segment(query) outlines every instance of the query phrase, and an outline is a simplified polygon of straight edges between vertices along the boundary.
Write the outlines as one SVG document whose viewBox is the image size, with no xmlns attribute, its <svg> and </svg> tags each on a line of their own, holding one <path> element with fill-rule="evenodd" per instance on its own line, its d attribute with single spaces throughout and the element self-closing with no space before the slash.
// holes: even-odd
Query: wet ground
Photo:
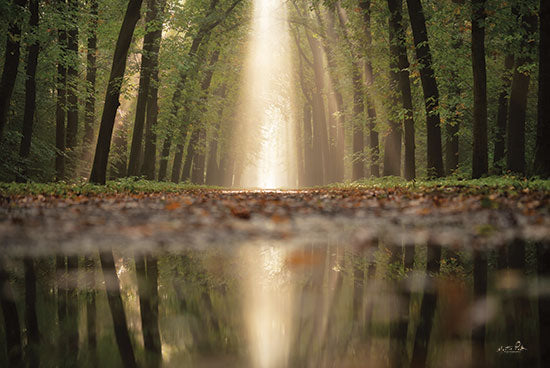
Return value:
<svg viewBox="0 0 550 368">
<path fill-rule="evenodd" d="M 179 194 L 76 196 L 64 198 L 38 196 L 2 198 L 0 225 L 2 302 L 0 332 L 0 366 L 49 366 L 284 367 L 545 367 L 550 365 L 550 233 L 549 196 L 546 192 L 514 193 L 472 193 L 466 188 L 443 188 L 425 192 L 373 189 L 266 192 L 191 191 Z"/>
</svg>

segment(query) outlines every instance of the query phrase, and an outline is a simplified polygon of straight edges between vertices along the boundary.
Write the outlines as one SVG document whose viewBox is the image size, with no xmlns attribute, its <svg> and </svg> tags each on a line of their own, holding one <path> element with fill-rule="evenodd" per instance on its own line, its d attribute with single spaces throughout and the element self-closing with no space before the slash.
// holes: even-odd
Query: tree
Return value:
<svg viewBox="0 0 550 368">
<path fill-rule="evenodd" d="M 493 167 L 498 174 L 501 174 L 503 169 L 503 161 L 505 157 L 506 135 L 506 131 L 508 119 L 508 105 L 509 91 L 512 79 L 511 77 L 514 65 L 514 54 L 506 54 L 504 61 L 504 65 L 505 69 L 502 76 L 502 81 L 501 90 L 498 99 L 498 107 L 495 136 L 494 140 Z"/>
<path fill-rule="evenodd" d="M 366 90 L 365 97 L 367 108 L 370 147 L 369 147 L 371 156 L 370 175 L 375 177 L 379 177 L 379 167 L 378 163 L 379 155 L 379 142 L 378 133 L 375 128 L 376 122 L 376 111 L 371 91 L 374 81 L 374 76 L 371 58 L 369 54 L 372 43 L 371 24 L 371 0 L 360 0 L 359 5 L 363 12 L 363 18 L 365 38 L 365 48 L 367 52 L 364 68 Z"/>
<path fill-rule="evenodd" d="M 158 5 L 157 0 L 147 0 L 148 8 L 145 21 L 147 29 L 146 33 L 144 37 L 139 86 L 134 125 L 127 176 L 135 176 L 139 175 L 142 152 L 143 133 L 146 115 L 146 106 L 149 95 L 149 90 L 151 82 L 151 77 L 154 55 L 153 55 L 155 44 L 154 38 L 156 35 L 155 28 L 159 26 L 155 23 L 158 17 Z"/>
<path fill-rule="evenodd" d="M 97 64 L 97 41 L 98 19 L 98 0 L 90 0 L 90 25 L 87 43 L 86 91 L 85 113 L 84 120 L 84 136 L 83 140 L 84 158 L 87 162 L 90 158 L 90 154 L 96 117 L 95 114 Z"/>
<path fill-rule="evenodd" d="M 533 37 L 537 27 L 536 13 L 530 9 L 520 9 L 512 8 L 521 24 L 520 28 L 522 37 L 519 55 L 515 58 L 516 62 L 512 82 L 510 96 L 508 125 L 507 146 L 507 167 L 509 171 L 526 174 L 525 159 L 525 125 L 527 106 L 527 101 L 530 79 L 530 74 L 528 70 L 524 70 L 532 63 L 535 51 Z"/>
<path fill-rule="evenodd" d="M 78 117 L 79 113 L 78 102 L 78 87 L 79 83 L 78 68 L 79 63 L 78 46 L 78 18 L 79 6 L 77 0 L 68 0 L 69 28 L 67 34 L 67 54 L 68 58 L 67 77 L 67 116 L 66 139 L 66 149 L 70 159 L 69 162 L 71 172 L 70 176 L 74 174 L 76 154 L 75 149 L 78 131 Z"/>
<path fill-rule="evenodd" d="M 428 40 L 425 18 L 420 0 L 407 0 L 409 14 L 413 35 L 416 54 L 419 65 L 421 80 L 423 89 L 426 112 L 427 134 L 427 163 L 428 175 L 438 177 L 443 175 L 442 147 L 441 140 L 440 117 L 438 110 L 439 102 L 439 92 L 432 64 L 432 58 Z"/>
<path fill-rule="evenodd" d="M 111 141 L 117 109 L 120 104 L 119 99 L 123 77 L 125 72 L 127 55 L 133 35 L 136 24 L 140 17 L 140 11 L 142 0 L 130 0 L 125 15 L 116 44 L 111 71 L 106 94 L 104 107 L 92 169 L 90 176 L 90 182 L 100 184 L 105 184 L 106 180 L 106 173 Z"/>
<path fill-rule="evenodd" d="M 550 178 L 550 105 L 548 101 L 550 97 L 550 1 L 540 0 L 539 21 L 540 36 L 539 51 L 539 79 L 538 102 L 538 116 L 536 146 L 534 164 L 534 173 L 545 178 Z"/>
<path fill-rule="evenodd" d="M 30 14 L 29 23 L 33 38 L 27 48 L 26 76 L 25 87 L 25 101 L 21 142 L 19 152 L 20 157 L 25 161 L 28 157 L 30 153 L 34 118 L 36 107 L 36 73 L 38 62 L 38 58 L 40 47 L 38 39 L 39 9 L 39 4 L 38 0 L 30 0 L 29 5 Z M 26 181 L 26 162 L 24 162 L 25 167 L 21 173 L 17 176 L 16 181 L 21 182 Z"/>
<path fill-rule="evenodd" d="M 0 83 L 0 142 L 3 138 L 3 132 L 7 123 L 8 113 L 11 99 L 16 80 L 20 57 L 20 44 L 21 28 L 19 19 L 19 15 L 26 3 L 26 0 L 12 0 L 10 9 L 11 13 L 11 21 L 8 27 L 8 35 L 6 38 L 6 44 L 4 60 L 4 66 Z"/>
<path fill-rule="evenodd" d="M 59 53 L 57 63 L 57 90 L 56 113 L 56 158 L 55 162 L 56 174 L 56 180 L 63 180 L 65 177 L 65 159 L 66 129 L 65 125 L 66 105 L 67 99 L 66 95 L 67 89 L 67 78 L 66 61 L 65 61 L 67 49 L 67 36 L 65 15 L 66 9 L 66 0 L 57 0 L 57 10 L 60 24 L 57 31 L 58 35 L 58 41 Z"/>
<path fill-rule="evenodd" d="M 486 80 L 485 41 L 485 20 L 486 16 L 485 7 L 485 0 L 472 0 L 472 43 L 471 47 L 472 51 L 473 85 L 474 98 L 473 115 L 473 146 L 472 169 L 472 178 L 478 178 L 488 173 L 487 130 L 487 103 Z"/>
</svg>

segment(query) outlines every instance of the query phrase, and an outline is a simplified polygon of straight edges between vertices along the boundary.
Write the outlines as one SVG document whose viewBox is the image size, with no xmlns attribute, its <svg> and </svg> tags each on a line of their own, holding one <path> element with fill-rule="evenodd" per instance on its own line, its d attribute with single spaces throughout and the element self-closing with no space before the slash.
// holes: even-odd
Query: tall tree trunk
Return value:
<svg viewBox="0 0 550 368">
<path fill-rule="evenodd" d="M 167 136 L 164 140 L 160 159 L 159 167 L 159 171 L 157 180 L 159 181 L 163 181 L 166 179 L 168 162 L 171 146 L 171 136 Z"/>
<path fill-rule="evenodd" d="M 413 107 L 409 73 L 408 69 L 410 65 L 408 60 L 405 41 L 405 32 L 403 26 L 402 13 L 402 0 L 388 0 L 388 5 L 390 12 L 390 29 L 393 34 L 394 40 L 393 51 L 396 64 L 398 69 L 397 74 L 402 107 L 405 111 L 405 116 L 403 121 L 404 129 L 404 144 L 405 148 L 404 167 L 404 177 L 408 180 L 414 179 L 416 175 L 415 158 L 415 133 L 413 115 Z"/>
<path fill-rule="evenodd" d="M 312 120 L 311 105 L 306 102 L 303 108 L 303 118 L 304 140 L 304 156 L 305 172 L 306 180 L 305 182 L 307 186 L 313 185 L 315 184 L 314 180 L 315 174 L 313 170 L 315 164 L 314 160 L 313 139 Z"/>
<path fill-rule="evenodd" d="M 22 366 L 22 355 L 21 332 L 14 293 L 9 280 L 9 276 L 6 270 L 4 270 L 3 265 L 0 264 L 0 286 L 2 291 L 0 294 L 0 303 L 4 320 L 4 329 L 6 337 L 6 343 L 7 355 L 9 366 L 14 367 Z"/>
<path fill-rule="evenodd" d="M 184 139 L 183 143 L 176 145 L 176 151 L 174 157 L 173 166 L 172 164 L 171 181 L 174 183 L 178 183 L 180 179 L 182 160 L 183 162 L 184 146 L 185 141 Z"/>
<path fill-rule="evenodd" d="M 68 57 L 67 78 L 67 117 L 66 140 L 66 147 L 68 162 L 69 176 L 72 177 L 75 175 L 76 161 L 75 149 L 78 131 L 78 87 L 79 83 L 78 66 L 80 62 L 79 58 L 78 43 L 78 20 L 79 4 L 78 0 L 68 0 L 68 8 L 69 26 L 67 44 Z"/>
<path fill-rule="evenodd" d="M 86 78 L 86 97 L 84 123 L 84 127 L 83 148 L 84 152 L 83 157 L 86 163 L 91 160 L 91 152 L 93 140 L 93 136 L 96 117 L 95 114 L 97 62 L 97 39 L 98 17 L 98 0 L 90 0 L 90 25 L 87 43 L 87 55 Z"/>
<path fill-rule="evenodd" d="M 143 132 L 145 123 L 146 111 L 146 106 L 149 95 L 149 90 L 151 82 L 151 76 L 154 54 L 153 56 L 156 21 L 158 17 L 158 7 L 157 0 L 146 0 L 148 7 L 145 20 L 147 29 L 143 43 L 143 49 L 141 59 L 141 63 L 140 76 L 133 133 L 131 144 L 127 176 L 137 176 L 140 172 L 140 164 L 142 156 L 142 150 Z"/>
<path fill-rule="evenodd" d="M 29 6 L 30 14 L 29 25 L 32 33 L 31 34 L 33 38 L 31 43 L 27 48 L 26 76 L 25 89 L 25 101 L 22 132 L 22 136 L 19 153 L 20 157 L 25 161 L 30 153 L 33 125 L 36 107 L 36 73 L 38 61 L 38 56 L 40 47 L 38 39 L 39 9 L 39 5 L 38 0 L 30 0 Z M 17 175 L 16 179 L 19 183 L 27 180 L 27 165 L 24 161 L 24 166 L 22 172 Z"/>
<path fill-rule="evenodd" d="M 108 302 L 111 313 L 117 343 L 122 361 L 123 366 L 127 368 L 136 368 L 137 366 L 131 341 L 129 334 L 128 327 L 120 290 L 120 282 L 116 270 L 112 251 L 100 252 L 100 261 L 103 272 Z"/>
<path fill-rule="evenodd" d="M 530 74 L 522 69 L 533 61 L 533 56 L 535 52 L 533 39 L 537 28 L 537 15 L 531 9 L 527 9 L 528 14 L 520 14 L 520 11 L 516 11 L 518 17 L 522 23 L 522 43 L 520 49 L 520 56 L 516 57 L 516 63 L 511 87 L 509 109 L 507 144 L 507 169 L 513 172 L 524 174 L 526 173 L 525 160 L 525 125 L 527 106 L 527 101 L 530 79 Z"/>
<path fill-rule="evenodd" d="M 20 46 L 21 26 L 16 18 L 8 25 L 8 34 L 6 38 L 5 58 L 2 75 L 0 82 L 0 142 L 3 138 L 3 134 L 7 121 L 10 103 L 17 75 L 20 58 Z M 10 5 L 13 15 L 19 14 L 26 3 L 26 0 L 12 0 Z"/>
<path fill-rule="evenodd" d="M 162 37 L 162 22 L 160 18 L 163 17 L 166 0 L 161 0 L 160 6 L 158 23 L 154 31 L 153 39 L 151 73 L 151 81 L 149 89 L 149 94 L 147 102 L 146 121 L 143 163 L 141 169 L 141 175 L 143 175 L 150 180 L 155 180 L 156 152 L 157 148 L 156 143 L 157 138 L 155 130 L 158 118 L 158 100 L 159 78 L 159 54 Z"/>
<path fill-rule="evenodd" d="M 195 148 L 198 142 L 200 132 L 198 127 L 190 127 L 193 129 L 189 133 L 191 137 L 187 147 L 184 164 L 181 176 L 181 181 L 185 181 L 191 179 L 191 171 L 193 160 L 195 156 Z"/>
<path fill-rule="evenodd" d="M 195 148 L 196 154 L 194 161 L 192 177 L 192 182 L 195 184 L 204 184 L 205 176 L 206 141 L 206 122 L 202 121 L 199 124 L 199 135 L 198 146 Z M 201 105 L 200 109 L 204 115 L 206 108 L 205 106 L 208 99 L 208 91 L 209 91 L 215 66 L 218 61 L 220 53 L 220 49 L 215 49 L 210 58 L 208 69 L 204 73 L 203 79 L 201 85 L 202 94 L 200 103 Z"/>
<path fill-rule="evenodd" d="M 501 175 L 504 168 L 504 164 L 506 139 L 506 131 L 508 119 L 508 105 L 509 91 L 511 84 L 511 77 L 514 64 L 514 54 L 506 54 L 504 62 L 504 71 L 502 77 L 502 81 L 501 90 L 498 99 L 498 107 L 496 127 L 494 142 L 494 147 L 493 166 L 496 173 Z"/>
<path fill-rule="evenodd" d="M 218 141 L 220 137 L 220 131 L 221 121 L 223 117 L 223 106 L 221 106 L 218 111 L 218 118 L 214 125 L 214 135 L 210 144 L 208 156 L 206 178 L 206 185 L 220 185 L 220 166 L 217 162 L 218 152 L 218 148 L 219 144 Z M 226 96 L 226 86 L 225 84 L 220 88 L 218 89 L 217 94 L 221 100 L 224 100 Z"/>
<path fill-rule="evenodd" d="M 550 104 L 547 102 L 550 98 L 550 2 L 546 0 L 540 0 L 539 25 L 540 30 L 539 57 L 539 80 L 538 103 L 538 114 L 537 133 L 534 164 L 534 173 L 544 178 L 550 178 L 550 143 L 550 112 Z"/>
<path fill-rule="evenodd" d="M 140 11 L 142 0 L 129 0 L 125 16 L 121 27 L 114 54 L 112 67 L 107 90 L 96 150 L 92 170 L 90 176 L 90 182 L 100 184 L 105 184 L 108 159 L 116 114 L 118 108 L 120 104 L 119 101 L 121 86 L 125 71 L 128 52 L 136 24 L 140 16 Z"/>
<path fill-rule="evenodd" d="M 374 81 L 374 77 L 371 59 L 367 53 L 364 65 L 364 69 L 366 90 L 365 96 L 367 108 L 367 114 L 369 133 L 370 168 L 370 175 L 376 177 L 380 176 L 378 163 L 379 157 L 379 142 L 378 133 L 376 130 L 376 111 L 373 98 L 372 97 L 372 88 Z M 365 48 L 369 54 L 372 43 L 371 26 L 371 0 L 360 0 L 359 5 L 363 12 L 363 20 L 365 36 Z"/>
<path fill-rule="evenodd" d="M 66 129 L 65 125 L 66 107 L 67 99 L 66 95 L 67 91 L 67 74 L 66 65 L 67 41 L 66 20 L 65 22 L 66 0 L 57 0 L 58 4 L 57 10 L 62 20 L 60 27 L 58 29 L 58 45 L 60 52 L 57 62 L 57 90 L 56 113 L 56 159 L 55 163 L 56 173 L 56 180 L 61 180 L 65 179 L 65 139 Z"/>
<path fill-rule="evenodd" d="M 364 177 L 364 135 L 363 135 L 365 126 L 364 117 L 364 107 L 362 81 L 359 63 L 356 61 L 356 57 L 353 52 L 351 43 L 348 36 L 346 26 L 346 20 L 344 15 L 344 11 L 341 7 L 339 3 L 337 3 L 337 11 L 340 24 L 343 30 L 344 39 L 349 48 L 351 53 L 353 97 L 353 128 L 352 143 L 353 151 L 352 174 L 352 180 L 358 180 Z"/>
<path fill-rule="evenodd" d="M 428 175 L 438 177 L 443 175 L 443 167 L 440 118 L 438 110 L 439 102 L 439 92 L 432 64 L 432 60 L 425 20 L 425 18 L 420 0 L 407 0 L 409 14 L 414 41 L 417 59 L 420 66 L 420 75 L 423 89 L 426 111 L 427 133 L 427 165 Z"/>
<path fill-rule="evenodd" d="M 488 173 L 487 129 L 487 103 L 486 80 L 485 38 L 485 21 L 486 17 L 485 6 L 486 0 L 472 0 L 472 42 L 471 46 L 472 54 L 473 82 L 474 103 L 473 112 L 473 147 L 472 170 L 472 178 L 478 178 Z"/>
</svg>

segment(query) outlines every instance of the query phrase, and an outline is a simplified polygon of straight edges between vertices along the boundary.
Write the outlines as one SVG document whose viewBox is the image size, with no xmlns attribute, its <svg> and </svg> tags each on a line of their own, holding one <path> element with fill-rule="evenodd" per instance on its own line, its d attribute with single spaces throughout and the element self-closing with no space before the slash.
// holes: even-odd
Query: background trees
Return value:
<svg viewBox="0 0 550 368">
<path fill-rule="evenodd" d="M 292 74 L 295 85 L 293 98 L 298 174 L 296 185 L 311 185 L 380 175 L 396 175 L 411 178 L 449 174 L 478 176 L 507 171 L 548 176 L 545 109 L 537 101 L 544 101 L 545 62 L 539 63 L 535 53 L 541 34 L 540 59 L 545 59 L 544 26 L 537 15 L 539 5 L 535 0 L 483 1 L 292 0 L 287 6 L 288 26 L 291 32 Z M 95 153 L 97 161 L 91 179 L 99 182 L 124 175 L 176 181 L 186 180 L 228 185 L 235 184 L 247 159 L 234 139 L 237 130 L 241 85 L 253 0 L 194 0 L 183 3 L 170 0 L 149 0 L 141 10 L 134 9 L 135 31 L 126 35 L 128 54 L 117 52 L 117 60 L 128 65 L 109 78 L 121 23 L 119 19 L 129 2 L 100 0 L 43 2 L 3 1 L 0 25 L 8 36 L 0 39 L 2 66 L 2 102 L 0 152 L 0 180 L 72 180 L 89 175 Z M 109 120 L 102 133 L 97 115 Z M 112 102 L 97 105 L 109 91 Z M 211 71 L 211 83 L 206 89 L 203 82 Z M 214 64 L 208 65 L 214 54 L 218 55 Z M 120 100 L 111 92 L 120 89 Z"/>
</svg>

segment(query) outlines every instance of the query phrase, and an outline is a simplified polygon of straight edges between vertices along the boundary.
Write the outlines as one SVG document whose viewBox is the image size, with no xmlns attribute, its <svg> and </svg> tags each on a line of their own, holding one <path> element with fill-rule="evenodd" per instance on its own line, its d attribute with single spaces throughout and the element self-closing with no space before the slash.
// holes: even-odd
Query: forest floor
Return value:
<svg viewBox="0 0 550 368">
<path fill-rule="evenodd" d="M 275 243 L 290 246 L 316 243 L 337 242 L 358 247 L 367 247 L 376 240 L 398 244 L 415 244 L 428 243 L 454 247 L 493 247 L 518 239 L 533 241 L 550 241 L 550 181 L 491 178 L 474 181 L 451 180 L 407 183 L 396 179 L 370 181 L 299 190 L 233 190 L 130 180 L 111 182 L 105 187 L 86 184 L 0 184 L 0 244 L 4 251 L 12 254 L 62 251 L 79 253 L 100 248 L 132 247 L 136 250 L 174 250 L 187 247 L 204 248 L 212 245 L 229 246 L 247 243 Z"/>
</svg>

